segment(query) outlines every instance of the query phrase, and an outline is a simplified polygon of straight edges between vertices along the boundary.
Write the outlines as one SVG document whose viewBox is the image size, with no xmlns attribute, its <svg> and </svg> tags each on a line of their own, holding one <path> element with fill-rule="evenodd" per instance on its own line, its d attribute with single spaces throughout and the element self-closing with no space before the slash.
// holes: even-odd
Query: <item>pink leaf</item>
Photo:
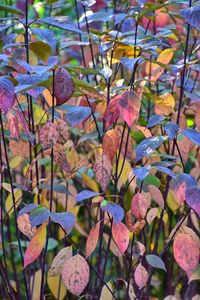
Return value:
<svg viewBox="0 0 200 300">
<path fill-rule="evenodd" d="M 66 261 L 63 267 L 62 272 L 62 279 L 65 285 L 70 292 L 75 295 L 79 296 L 88 284 L 89 278 L 90 273 L 88 264 L 87 262 L 81 255 L 77 254 Z"/>
<path fill-rule="evenodd" d="M 136 219 L 140 219 L 140 218 L 144 219 L 146 215 L 147 211 L 147 210 L 150 206 L 150 204 L 149 199 L 145 198 L 144 194 L 138 193 L 134 195 L 132 199 L 132 204 L 131 206 L 132 212 Z"/>
<path fill-rule="evenodd" d="M 178 264 L 187 274 L 188 278 L 189 278 L 193 271 L 197 268 L 199 260 L 200 254 L 199 247 L 196 241 L 190 236 L 189 235 L 180 233 L 175 238 L 173 246 L 174 256 L 175 259 Z"/>
<path fill-rule="evenodd" d="M 86 243 L 86 255 L 89 256 L 92 254 L 96 247 L 98 242 L 99 236 L 100 223 L 97 223 L 91 230 L 88 236 Z"/>
<path fill-rule="evenodd" d="M 124 254 L 128 247 L 129 243 L 129 231 L 126 226 L 122 223 L 118 223 L 120 224 L 113 224 L 112 227 L 112 234 L 113 238 L 115 241 L 122 255 Z"/>
<path fill-rule="evenodd" d="M 110 160 L 108 156 L 104 154 L 98 156 L 94 164 L 93 171 L 94 169 L 95 176 L 97 180 L 100 184 L 102 188 L 103 191 L 105 191 L 110 181 L 111 173 L 112 169 L 112 165 Z"/>
<path fill-rule="evenodd" d="M 127 91 L 123 93 L 119 98 L 118 104 L 120 115 L 123 119 L 128 125 L 130 127 L 132 126 L 134 121 L 138 118 L 139 114 L 140 106 L 140 100 L 138 96 L 135 92 L 131 91 Z"/>
<path fill-rule="evenodd" d="M 141 263 L 136 267 L 134 275 L 134 278 L 136 283 L 139 288 L 140 289 L 141 289 L 146 285 L 148 278 L 148 273 L 144 267 L 143 267 Z"/>
<path fill-rule="evenodd" d="M 162 194 L 159 189 L 155 186 L 153 185 L 149 185 L 148 188 L 149 191 L 153 200 L 158 204 L 161 209 L 165 208 L 164 207 L 164 200 Z"/>
</svg>

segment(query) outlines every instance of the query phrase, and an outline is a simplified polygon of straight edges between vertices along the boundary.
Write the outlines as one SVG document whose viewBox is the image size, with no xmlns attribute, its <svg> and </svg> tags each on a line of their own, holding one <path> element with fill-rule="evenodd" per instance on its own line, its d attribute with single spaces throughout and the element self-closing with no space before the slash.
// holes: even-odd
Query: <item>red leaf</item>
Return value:
<svg viewBox="0 0 200 300">
<path fill-rule="evenodd" d="M 200 254 L 199 247 L 196 241 L 190 236 L 189 235 L 180 233 L 175 237 L 173 246 L 174 256 L 175 259 L 178 264 L 187 274 L 188 278 L 189 278 L 193 271 L 197 268 L 199 260 Z"/>
<path fill-rule="evenodd" d="M 58 67 L 58 68 L 55 75 L 55 93 L 56 101 L 57 99 L 56 105 L 61 105 L 66 102 L 70 99 L 74 91 L 74 84 L 72 79 L 68 71 L 61 67 Z"/>
<path fill-rule="evenodd" d="M 88 236 L 86 243 L 86 256 L 90 256 L 92 254 L 96 247 L 98 242 L 99 236 L 100 222 L 96 224 L 91 230 Z"/>
<path fill-rule="evenodd" d="M 24 256 L 24 268 L 28 265 L 35 261 L 39 256 L 45 244 L 46 238 L 46 224 L 44 224 L 38 228 L 35 234 L 29 243 Z"/>
<path fill-rule="evenodd" d="M 138 118 L 139 114 L 140 106 L 140 101 L 139 97 L 135 92 L 131 91 L 127 91 L 123 93 L 119 98 L 118 104 L 120 115 L 123 119 L 128 125 L 130 127 L 132 126 L 134 121 Z"/>
<path fill-rule="evenodd" d="M 129 243 L 129 231 L 126 226 L 122 223 L 118 223 L 120 224 L 113 224 L 112 227 L 112 234 L 113 238 L 115 241 L 122 255 L 124 254 L 128 247 Z"/>
<path fill-rule="evenodd" d="M 8 79 L 4 77 L 0 77 L 0 109 L 6 114 L 14 104 L 15 99 L 14 98 L 14 86 L 12 82 Z"/>
<path fill-rule="evenodd" d="M 134 278 L 136 283 L 139 288 L 140 289 L 141 289 L 146 285 L 148 278 L 148 273 L 144 267 L 143 267 L 141 263 L 136 267 L 134 275 Z"/>
<path fill-rule="evenodd" d="M 72 257 L 66 261 L 63 267 L 62 272 L 62 279 L 65 285 L 70 292 L 75 295 L 79 296 L 88 284 L 89 278 L 90 273 L 88 264 L 86 260 L 80 255 L 79 254 Z"/>
</svg>

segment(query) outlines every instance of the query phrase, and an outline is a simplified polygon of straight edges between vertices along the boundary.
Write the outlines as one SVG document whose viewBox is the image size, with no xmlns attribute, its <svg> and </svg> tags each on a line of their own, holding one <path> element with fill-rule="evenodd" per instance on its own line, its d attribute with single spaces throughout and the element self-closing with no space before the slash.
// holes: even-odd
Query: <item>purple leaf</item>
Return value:
<svg viewBox="0 0 200 300">
<path fill-rule="evenodd" d="M 156 114 L 152 116 L 149 118 L 149 120 L 147 126 L 147 128 L 149 128 L 161 123 L 165 118 L 165 117 L 161 115 L 156 115 Z"/>
<path fill-rule="evenodd" d="M 124 217 L 124 211 L 121 206 L 120 206 L 117 204 L 110 201 L 102 200 L 104 201 L 102 201 L 100 206 L 102 210 L 107 212 L 111 214 L 113 218 L 115 224 L 117 224 L 121 222 Z"/>
<path fill-rule="evenodd" d="M 77 194 L 76 198 L 76 202 L 78 203 L 82 201 L 93 197 L 96 196 L 100 195 L 100 193 L 95 192 L 88 190 L 85 190 L 81 191 L 81 192 Z"/>
<path fill-rule="evenodd" d="M 40 206 L 33 208 L 31 211 L 29 216 L 31 225 L 33 228 L 33 226 L 37 226 L 43 223 L 48 220 L 50 214 L 49 210 L 46 207 Z"/>
<path fill-rule="evenodd" d="M 24 214 L 28 213 L 34 209 L 35 208 L 39 206 L 38 204 L 26 204 L 23 209 L 20 210 L 18 214 L 18 217 Z"/>
<path fill-rule="evenodd" d="M 200 146 L 200 132 L 197 131 L 193 129 L 184 129 L 186 130 L 182 130 L 183 135 L 187 138 L 189 139 L 194 143 L 199 146 Z"/>
<path fill-rule="evenodd" d="M 137 167 L 133 169 L 133 173 L 139 180 L 143 181 L 144 179 L 149 173 L 151 169 L 151 167 L 149 166 L 145 166 L 147 167 Z"/>
<path fill-rule="evenodd" d="M 11 80 L 10 80 L 5 77 L 0 77 L 0 108 L 5 114 L 11 109 L 14 104 L 15 99 L 14 96 L 14 86 Z"/>
<path fill-rule="evenodd" d="M 186 189 L 185 198 L 187 203 L 198 215 L 200 218 L 200 187 L 194 186 L 192 187 L 190 187 Z"/>
<path fill-rule="evenodd" d="M 66 115 L 66 119 L 68 123 L 72 126 L 75 126 L 79 124 L 83 121 L 90 116 L 91 112 L 91 109 L 88 107 L 84 107 L 76 106 L 78 107 L 73 107 L 69 108 Z"/>
<path fill-rule="evenodd" d="M 155 137 L 150 137 L 143 140 L 136 148 L 136 162 L 140 160 L 144 157 L 146 156 L 150 156 L 153 152 L 154 151 L 163 143 L 166 138 L 162 136 L 159 136 Z"/>
</svg>

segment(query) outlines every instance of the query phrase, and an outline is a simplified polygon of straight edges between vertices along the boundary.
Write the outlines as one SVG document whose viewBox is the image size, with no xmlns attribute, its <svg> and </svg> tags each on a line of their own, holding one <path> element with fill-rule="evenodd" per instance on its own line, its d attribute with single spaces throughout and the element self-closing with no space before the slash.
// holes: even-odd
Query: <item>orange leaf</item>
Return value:
<svg viewBox="0 0 200 300">
<path fill-rule="evenodd" d="M 65 285 L 70 292 L 75 295 L 79 296 L 88 284 L 89 278 L 90 273 L 88 264 L 87 262 L 81 255 L 77 254 L 66 261 L 63 267 L 62 272 L 62 279 Z"/>
<path fill-rule="evenodd" d="M 103 191 L 105 191 L 110 181 L 112 166 L 111 162 L 108 156 L 104 154 L 101 154 L 96 160 L 94 164 L 93 171 L 94 169 L 95 176 L 97 180 L 100 184 L 102 188 Z"/>
<path fill-rule="evenodd" d="M 86 243 L 86 255 L 88 256 L 92 254 L 96 247 L 98 242 L 99 236 L 100 222 L 96 224 L 91 230 L 88 236 Z"/>
<path fill-rule="evenodd" d="M 110 159 L 111 160 L 113 159 L 119 147 L 119 136 L 115 130 L 113 129 L 106 132 L 103 138 L 103 150 L 104 154 L 106 154 Z"/>
<path fill-rule="evenodd" d="M 29 243 L 24 256 L 24 268 L 28 265 L 30 264 L 38 258 L 45 244 L 46 238 L 46 224 L 44 224 L 38 228 L 35 234 Z"/>
<path fill-rule="evenodd" d="M 140 289 L 141 289 L 146 285 L 148 278 L 148 273 L 144 267 L 143 267 L 141 263 L 136 267 L 134 275 L 134 278 L 136 283 L 139 288 Z"/>
<path fill-rule="evenodd" d="M 199 247 L 196 241 L 190 236 L 189 235 L 180 233 L 175 238 L 173 246 L 174 256 L 175 259 L 178 264 L 187 274 L 188 278 L 189 278 L 193 271 L 197 268 L 199 260 L 200 254 Z"/>
<path fill-rule="evenodd" d="M 126 226 L 122 223 L 118 223 L 120 224 L 113 224 L 112 227 L 112 234 L 113 238 L 115 241 L 122 255 L 124 254 L 128 247 L 129 243 L 129 231 Z"/>
</svg>

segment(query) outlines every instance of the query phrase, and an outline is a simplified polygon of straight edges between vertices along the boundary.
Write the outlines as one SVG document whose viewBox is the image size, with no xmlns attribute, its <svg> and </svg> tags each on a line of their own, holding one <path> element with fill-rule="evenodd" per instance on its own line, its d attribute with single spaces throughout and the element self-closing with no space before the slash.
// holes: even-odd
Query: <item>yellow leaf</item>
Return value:
<svg viewBox="0 0 200 300">
<path fill-rule="evenodd" d="M 14 169 L 19 165 L 23 158 L 19 156 L 15 156 L 10 162 L 10 168 Z"/>
<path fill-rule="evenodd" d="M 127 180 L 129 177 L 129 175 L 132 169 L 131 166 L 127 160 L 125 160 L 125 161 L 122 172 L 120 178 L 120 179 L 125 186 Z M 120 173 L 123 163 L 123 158 L 120 158 L 118 165 L 118 174 Z M 116 167 L 116 163 L 113 168 L 113 173 L 115 174 Z"/>
<path fill-rule="evenodd" d="M 6 199 L 5 205 L 5 209 L 9 216 L 11 216 L 14 211 L 13 203 L 12 194 L 11 192 Z M 17 208 L 21 202 L 22 200 L 22 191 L 18 189 L 15 189 L 14 193 L 15 199 L 15 207 Z"/>
<path fill-rule="evenodd" d="M 33 105 L 33 110 L 35 125 L 41 125 L 46 123 L 47 121 L 47 115 L 43 109 L 38 105 L 33 104 L 35 105 Z"/>
<path fill-rule="evenodd" d="M 62 281 L 61 276 L 57 275 L 59 276 L 51 277 L 48 272 L 47 276 L 47 280 L 48 286 L 51 292 L 55 298 L 56 299 L 63 300 L 65 298 L 67 290 Z"/>
<path fill-rule="evenodd" d="M 31 50 L 37 57 L 45 62 L 46 62 L 48 58 L 51 53 L 51 47 L 47 44 L 42 41 L 36 41 L 29 44 L 30 51 Z"/>
<path fill-rule="evenodd" d="M 89 176 L 87 174 L 83 173 L 82 175 L 83 179 L 83 182 L 87 188 L 91 189 L 92 191 L 99 192 L 99 188 L 95 180 L 94 180 Z"/>
<path fill-rule="evenodd" d="M 179 207 L 181 205 L 179 205 L 177 200 L 176 197 L 176 196 L 172 190 L 169 190 L 167 197 L 167 203 L 169 207 L 172 211 L 176 211 Z"/>
<path fill-rule="evenodd" d="M 112 64 L 120 62 L 121 58 L 125 57 L 127 58 L 131 58 L 138 57 L 140 53 L 140 48 L 137 46 L 127 45 L 122 43 L 118 43 L 117 47 L 115 47 L 112 59 Z M 111 58 L 111 51 L 108 55 L 108 59 L 110 62 Z"/>
<path fill-rule="evenodd" d="M 40 268 L 39 270 L 34 273 L 35 274 L 31 276 L 30 289 L 32 292 L 32 296 L 31 300 L 36 300 L 40 299 L 40 292 L 41 282 L 42 272 Z"/>
<path fill-rule="evenodd" d="M 171 113 L 174 112 L 175 100 L 172 94 L 168 93 L 163 93 L 165 94 L 160 95 L 160 97 L 156 97 L 155 102 L 156 103 L 155 108 L 155 113 L 157 114 L 166 115 Z"/>
</svg>

